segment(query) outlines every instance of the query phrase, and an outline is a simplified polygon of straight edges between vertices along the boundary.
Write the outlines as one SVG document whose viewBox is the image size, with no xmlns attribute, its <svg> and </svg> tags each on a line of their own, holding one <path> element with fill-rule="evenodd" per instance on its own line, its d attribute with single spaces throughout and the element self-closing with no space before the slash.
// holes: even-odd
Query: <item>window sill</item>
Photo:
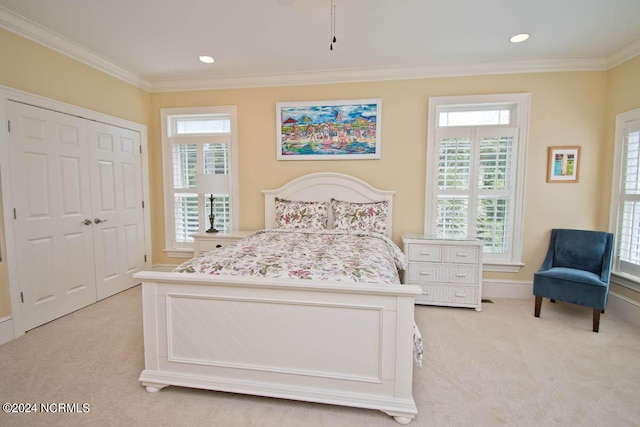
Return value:
<svg viewBox="0 0 640 427">
<path fill-rule="evenodd" d="M 611 282 L 612 282 L 637 292 L 640 292 L 640 278 L 635 276 L 619 272 L 611 272 Z"/>
<path fill-rule="evenodd" d="M 162 250 L 170 257 L 175 258 L 192 258 L 194 255 L 194 250 L 190 248 L 173 248 L 171 249 L 166 249 Z"/>
<path fill-rule="evenodd" d="M 497 261 L 492 262 L 483 262 L 483 271 L 499 272 L 518 273 L 523 266 L 524 268 L 524 263 L 502 262 L 495 262 Z"/>
</svg>

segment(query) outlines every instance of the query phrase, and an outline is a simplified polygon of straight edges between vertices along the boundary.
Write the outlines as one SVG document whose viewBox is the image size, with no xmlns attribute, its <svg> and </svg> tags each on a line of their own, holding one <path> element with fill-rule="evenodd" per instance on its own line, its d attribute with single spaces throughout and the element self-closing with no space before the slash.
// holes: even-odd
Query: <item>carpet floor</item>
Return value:
<svg viewBox="0 0 640 427">
<path fill-rule="evenodd" d="M 425 343 L 424 367 L 414 369 L 413 394 L 419 411 L 413 426 L 640 426 L 640 329 L 606 312 L 601 318 L 600 333 L 591 332 L 591 310 L 567 304 L 543 302 L 542 318 L 534 318 L 532 299 L 498 299 L 484 303 L 482 311 L 416 305 L 415 316 Z M 377 411 L 174 387 L 168 387 L 155 394 L 148 394 L 137 380 L 143 366 L 141 290 L 138 286 L 30 331 L 25 335 L 0 347 L 0 402 L 44 404 L 52 413 L 0 413 L 0 426 L 282 426 L 370 427 L 398 425 L 390 416 Z"/>
</svg>

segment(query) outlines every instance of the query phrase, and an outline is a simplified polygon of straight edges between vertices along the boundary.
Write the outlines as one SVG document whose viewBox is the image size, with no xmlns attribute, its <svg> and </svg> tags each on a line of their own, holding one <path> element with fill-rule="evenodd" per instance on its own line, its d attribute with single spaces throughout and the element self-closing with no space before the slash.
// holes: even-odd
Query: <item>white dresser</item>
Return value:
<svg viewBox="0 0 640 427">
<path fill-rule="evenodd" d="M 473 308 L 477 311 L 481 311 L 482 277 L 482 258 L 483 242 L 477 239 L 447 239 L 424 235 L 404 235 L 402 239 L 405 253 L 408 259 L 408 266 L 402 283 L 420 285 L 423 293 L 415 298 L 416 304 L 422 304 Z"/>
<path fill-rule="evenodd" d="M 196 257 L 202 254 L 218 247 L 222 247 L 233 243 L 254 233 L 251 231 L 235 231 L 237 232 L 225 233 L 198 233 L 191 235 L 194 240 L 194 256 Z"/>
</svg>

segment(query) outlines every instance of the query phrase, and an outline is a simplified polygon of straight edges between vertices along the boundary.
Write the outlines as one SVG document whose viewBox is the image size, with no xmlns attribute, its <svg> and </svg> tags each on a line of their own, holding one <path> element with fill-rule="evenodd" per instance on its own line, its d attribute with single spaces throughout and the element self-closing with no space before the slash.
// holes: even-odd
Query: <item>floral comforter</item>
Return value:
<svg viewBox="0 0 640 427">
<path fill-rule="evenodd" d="M 373 233 L 332 230 L 290 230 L 274 229 L 260 231 L 234 244 L 211 251 L 183 263 L 176 268 L 174 272 L 220 275 L 251 276 L 372 283 L 400 284 L 398 269 L 405 269 L 407 261 L 405 255 L 395 243 L 385 236 Z M 414 322 L 413 331 L 414 355 L 417 366 L 421 366 L 423 352 L 421 335 Z"/>
<path fill-rule="evenodd" d="M 217 249 L 190 260 L 177 267 L 174 271 L 178 272 L 223 275 L 261 276 L 267 277 L 393 284 L 400 284 L 397 270 L 406 268 L 406 257 L 397 245 L 388 238 L 382 235 L 371 233 L 328 230 L 317 231 L 283 230 L 262 230 L 232 245 Z"/>
</svg>

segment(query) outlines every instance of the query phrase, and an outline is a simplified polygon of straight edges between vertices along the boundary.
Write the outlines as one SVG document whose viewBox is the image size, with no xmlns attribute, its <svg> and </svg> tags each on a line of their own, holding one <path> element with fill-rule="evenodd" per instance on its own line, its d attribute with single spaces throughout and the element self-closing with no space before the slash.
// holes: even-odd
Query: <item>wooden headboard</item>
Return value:
<svg viewBox="0 0 640 427">
<path fill-rule="evenodd" d="M 297 178 L 274 190 L 263 190 L 265 197 L 265 228 L 273 228 L 275 224 L 275 197 L 290 200 L 328 202 L 333 198 L 344 201 L 363 203 L 368 202 L 388 201 L 387 224 L 387 235 L 392 236 L 393 206 L 393 197 L 396 191 L 380 190 L 357 178 L 345 174 L 328 172 L 322 172 L 305 175 Z M 333 220 L 331 210 L 329 208 L 329 217 L 328 228 L 333 228 Z"/>
</svg>

